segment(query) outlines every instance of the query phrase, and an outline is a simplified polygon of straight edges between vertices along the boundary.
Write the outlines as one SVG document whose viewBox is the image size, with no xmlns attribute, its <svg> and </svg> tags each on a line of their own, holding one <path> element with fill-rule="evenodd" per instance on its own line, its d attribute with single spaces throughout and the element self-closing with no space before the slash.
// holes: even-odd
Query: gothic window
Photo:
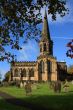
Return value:
<svg viewBox="0 0 73 110">
<path fill-rule="evenodd" d="M 52 72 L 52 62 L 50 60 L 50 72 Z"/>
<path fill-rule="evenodd" d="M 26 77 L 26 69 L 23 69 L 21 73 L 22 75 L 22 77 Z"/>
<path fill-rule="evenodd" d="M 51 41 L 49 48 L 50 46 L 50 54 L 53 54 L 53 46 Z"/>
<path fill-rule="evenodd" d="M 30 70 L 29 71 L 29 75 L 30 77 L 34 77 L 34 70 L 32 69 Z"/>
<path fill-rule="evenodd" d="M 18 69 L 15 69 L 14 73 L 14 77 L 19 77 L 19 74 Z"/>
<path fill-rule="evenodd" d="M 40 73 L 44 73 L 44 62 L 42 60 L 39 65 L 39 69 Z"/>
<path fill-rule="evenodd" d="M 50 66 L 51 62 L 48 60 L 47 65 L 48 67 L 48 71 L 50 74 L 51 70 L 51 64 Z"/>
<path fill-rule="evenodd" d="M 46 51 L 47 50 L 46 45 L 46 43 L 44 43 L 44 51 Z"/>
</svg>

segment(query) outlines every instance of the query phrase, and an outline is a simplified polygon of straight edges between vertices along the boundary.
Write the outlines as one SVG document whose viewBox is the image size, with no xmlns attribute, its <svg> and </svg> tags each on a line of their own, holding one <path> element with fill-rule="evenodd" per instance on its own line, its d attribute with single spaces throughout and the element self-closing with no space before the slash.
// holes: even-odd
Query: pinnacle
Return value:
<svg viewBox="0 0 73 110">
<path fill-rule="evenodd" d="M 50 40 L 50 35 L 48 22 L 46 9 L 45 12 L 43 24 L 42 37 L 43 38 Z"/>
</svg>

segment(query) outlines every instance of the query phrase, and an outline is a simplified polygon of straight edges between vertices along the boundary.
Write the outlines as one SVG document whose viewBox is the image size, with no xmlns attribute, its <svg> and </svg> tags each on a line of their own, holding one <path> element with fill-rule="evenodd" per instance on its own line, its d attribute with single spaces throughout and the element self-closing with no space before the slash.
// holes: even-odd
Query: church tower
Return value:
<svg viewBox="0 0 73 110">
<path fill-rule="evenodd" d="M 43 26 L 42 33 L 42 37 L 39 44 L 40 48 L 40 53 L 41 57 L 43 55 L 48 55 L 53 56 L 53 41 L 51 40 L 49 28 L 48 24 L 47 15 L 46 11 L 45 10 L 45 14 L 43 22 Z"/>
<path fill-rule="evenodd" d="M 48 23 L 47 14 L 45 10 L 45 14 L 43 22 L 42 36 L 40 41 L 39 44 L 40 50 L 40 54 L 37 59 L 37 63 L 38 61 L 37 66 L 38 70 L 37 68 L 38 72 L 38 80 L 41 81 L 56 81 L 57 79 L 57 64 L 56 59 L 53 55 L 53 41 L 51 40 L 49 28 Z"/>
</svg>

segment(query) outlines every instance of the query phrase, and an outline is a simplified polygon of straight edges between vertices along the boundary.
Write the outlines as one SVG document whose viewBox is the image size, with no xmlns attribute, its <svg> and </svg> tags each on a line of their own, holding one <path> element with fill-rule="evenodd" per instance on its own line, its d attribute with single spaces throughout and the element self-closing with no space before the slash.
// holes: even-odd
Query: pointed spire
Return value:
<svg viewBox="0 0 73 110">
<path fill-rule="evenodd" d="M 45 8 L 45 12 L 43 24 L 42 37 L 42 38 L 46 38 L 46 39 L 50 40 L 50 35 L 48 23 L 46 10 Z"/>
<path fill-rule="evenodd" d="M 47 19 L 47 13 L 45 8 L 45 11 L 44 18 Z"/>
</svg>

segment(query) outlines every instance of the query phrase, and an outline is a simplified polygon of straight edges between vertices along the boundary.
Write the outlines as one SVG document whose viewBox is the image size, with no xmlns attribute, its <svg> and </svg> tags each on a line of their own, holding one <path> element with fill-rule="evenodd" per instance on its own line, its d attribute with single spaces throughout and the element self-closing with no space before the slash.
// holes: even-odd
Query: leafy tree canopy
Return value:
<svg viewBox="0 0 73 110">
<path fill-rule="evenodd" d="M 28 38 L 35 38 L 36 41 L 37 39 L 36 35 L 42 35 L 39 33 L 41 33 L 39 29 L 38 30 L 38 26 L 41 22 L 42 24 L 42 17 L 40 12 L 42 7 L 43 8 L 45 5 L 48 9 L 48 14 L 51 14 L 52 15 L 52 19 L 55 20 L 56 20 L 56 16 L 58 13 L 61 17 L 65 16 L 65 15 L 68 11 L 68 9 L 66 7 L 66 1 L 64 0 L 0 0 L 0 13 L 1 11 L 0 16 L 0 35 L 1 33 L 0 38 L 0 61 L 4 61 L 6 59 L 9 61 L 14 58 L 14 54 L 13 56 L 9 50 L 9 53 L 6 49 L 6 47 L 8 47 L 12 49 L 17 49 L 17 50 L 21 49 L 20 43 L 20 39 L 23 39 L 23 43 L 27 41 Z M 26 38 L 24 35 L 24 33 L 26 33 Z M 25 37 L 25 39 L 23 38 Z M 31 36 L 33 37 L 30 37 Z"/>
<path fill-rule="evenodd" d="M 68 68 L 68 72 L 69 74 L 73 74 L 73 65 L 70 65 Z"/>
<path fill-rule="evenodd" d="M 4 77 L 4 81 L 9 81 L 11 74 L 11 72 L 9 71 L 7 72 L 6 73 Z"/>
<path fill-rule="evenodd" d="M 2 75 L 0 71 L 0 83 L 2 79 Z"/>
<path fill-rule="evenodd" d="M 66 54 L 67 54 L 68 57 L 73 58 L 73 38 L 72 41 L 70 41 L 67 45 L 68 49 L 69 48 Z"/>
</svg>

